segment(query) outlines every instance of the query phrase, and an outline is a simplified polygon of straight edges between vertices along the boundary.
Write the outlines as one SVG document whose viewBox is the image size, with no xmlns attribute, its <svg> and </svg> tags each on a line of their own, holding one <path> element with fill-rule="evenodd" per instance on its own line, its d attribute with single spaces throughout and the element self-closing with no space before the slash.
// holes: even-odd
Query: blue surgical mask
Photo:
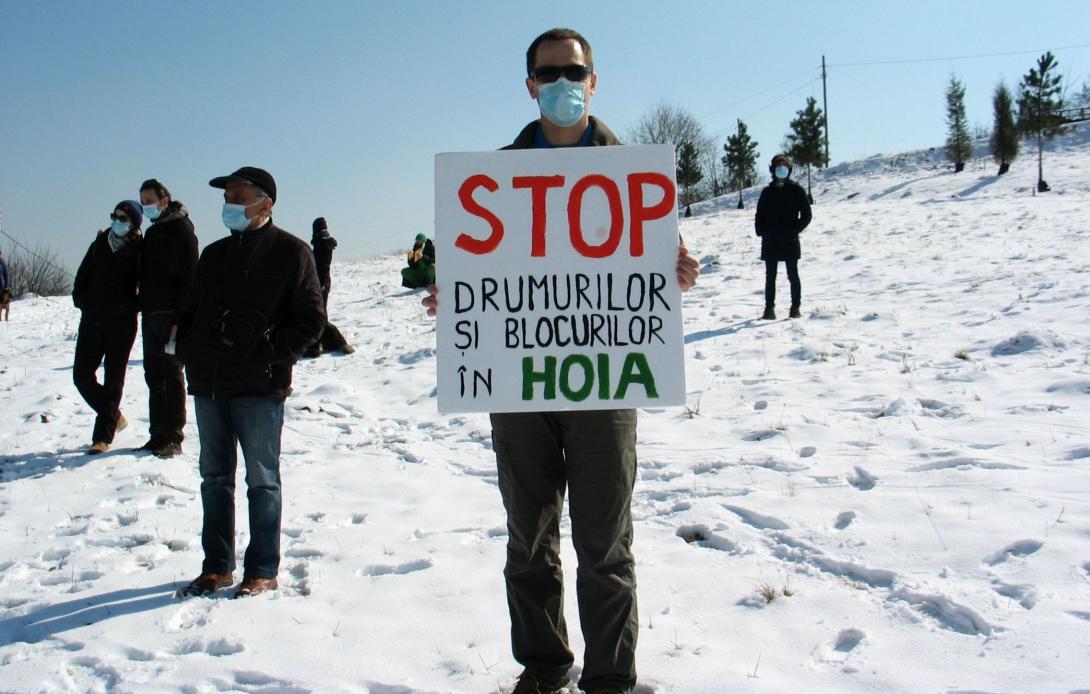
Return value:
<svg viewBox="0 0 1090 694">
<path fill-rule="evenodd" d="M 777 179 L 787 179 L 789 175 L 790 171 L 788 167 L 780 165 L 774 168 L 774 174 Z"/>
<path fill-rule="evenodd" d="M 113 234 L 119 237 L 123 237 L 130 233 L 131 228 L 129 222 L 123 222 L 120 220 L 113 220 L 111 224 L 111 229 Z"/>
<path fill-rule="evenodd" d="M 538 101 L 541 114 L 551 122 L 560 127 L 569 127 L 577 123 L 582 117 L 586 111 L 585 92 L 585 83 L 579 82 L 571 82 L 562 77 L 551 83 L 541 84 L 538 88 L 539 92 Z"/>
<path fill-rule="evenodd" d="M 143 212 L 143 216 L 153 221 L 158 219 L 161 213 L 158 204 L 153 204 L 149 205 L 142 205 Z"/>
<path fill-rule="evenodd" d="M 250 205 L 246 205 L 229 203 L 224 203 L 221 215 L 223 222 L 227 228 L 236 231 L 242 231 L 248 228 L 251 222 L 246 216 L 245 212 L 248 207 L 258 204 L 260 200 Z"/>
</svg>

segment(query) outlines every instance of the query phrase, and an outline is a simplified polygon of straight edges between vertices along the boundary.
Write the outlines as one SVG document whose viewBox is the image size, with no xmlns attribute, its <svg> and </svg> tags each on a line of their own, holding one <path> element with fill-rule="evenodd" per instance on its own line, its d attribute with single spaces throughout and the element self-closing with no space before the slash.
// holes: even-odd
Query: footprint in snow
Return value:
<svg viewBox="0 0 1090 694">
<path fill-rule="evenodd" d="M 841 530 L 845 529 L 853 523 L 857 516 L 857 514 L 853 511 L 846 511 L 838 514 L 834 526 L 836 529 Z"/>
<path fill-rule="evenodd" d="M 993 566 L 1006 561 L 1013 556 L 1024 557 L 1032 554 L 1040 550 L 1043 545 L 1041 541 L 1027 539 L 1018 541 L 1010 544 L 997 552 L 984 559 L 985 563 Z"/>
<path fill-rule="evenodd" d="M 790 528 L 787 523 L 778 518 L 758 513 L 741 507 L 725 504 L 724 503 L 723 507 L 735 514 L 746 524 L 758 529 L 786 530 Z"/>
<path fill-rule="evenodd" d="M 375 577 L 387 575 L 402 575 L 419 571 L 425 570 L 433 566 L 434 562 L 428 558 L 397 564 L 375 564 L 364 567 L 358 571 L 358 575 L 365 576 Z"/>
<path fill-rule="evenodd" d="M 845 653 L 853 651 L 866 637 L 865 632 L 856 628 L 843 629 L 838 635 L 834 647 L 836 651 Z"/>
<path fill-rule="evenodd" d="M 1029 584 L 1008 584 L 996 579 L 992 579 L 992 588 L 997 594 L 1015 601 L 1025 609 L 1033 609 L 1036 605 L 1037 599 L 1037 595 L 1035 587 Z"/>
<path fill-rule="evenodd" d="M 708 529 L 706 525 L 688 525 L 679 527 L 675 534 L 689 544 L 694 544 L 698 546 L 736 554 L 743 552 L 741 545 Z"/>
<path fill-rule="evenodd" d="M 171 647 L 169 651 L 172 655 L 181 656 L 193 654 L 201 654 L 216 657 L 230 656 L 243 652 L 245 648 L 244 644 L 239 640 L 227 638 L 220 638 L 212 640 L 194 639 L 185 640 Z"/>
<path fill-rule="evenodd" d="M 287 587 L 299 595 L 304 596 L 310 595 L 311 591 L 310 584 L 310 570 L 308 562 L 304 561 L 286 567 L 288 576 Z"/>
<path fill-rule="evenodd" d="M 121 675 L 119 671 L 96 658 L 85 656 L 81 656 L 71 659 L 63 668 L 65 678 L 75 691 L 112 691 L 117 687 L 121 679 Z"/>
<path fill-rule="evenodd" d="M 315 559 L 324 556 L 323 552 L 315 548 L 303 546 L 298 546 L 296 547 L 290 547 L 285 550 L 284 556 L 289 558 L 308 559 Z"/>
<path fill-rule="evenodd" d="M 218 679 L 213 679 L 212 684 L 217 687 L 219 691 L 228 692 L 240 691 L 245 692 L 277 692 L 277 694 L 311 694 L 312 690 L 295 684 L 289 681 L 278 679 L 261 672 L 251 671 L 238 671 L 234 673 L 234 682 Z"/>
<path fill-rule="evenodd" d="M 211 623 L 213 619 L 212 613 L 218 606 L 219 601 L 212 599 L 190 599 L 180 606 L 164 620 L 164 629 L 173 632 L 203 627 Z"/>
<path fill-rule="evenodd" d="M 804 458 L 811 457 L 817 453 L 817 448 L 813 446 L 803 446 L 799 451 L 799 457 Z"/>
<path fill-rule="evenodd" d="M 878 479 L 861 467 L 855 466 L 855 475 L 847 478 L 848 483 L 853 487 L 861 491 L 867 491 L 874 488 Z"/>
</svg>

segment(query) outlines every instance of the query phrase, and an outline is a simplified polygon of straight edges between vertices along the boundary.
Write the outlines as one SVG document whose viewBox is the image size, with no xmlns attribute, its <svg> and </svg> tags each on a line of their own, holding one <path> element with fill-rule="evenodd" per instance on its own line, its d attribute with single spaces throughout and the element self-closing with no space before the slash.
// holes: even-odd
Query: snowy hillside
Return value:
<svg viewBox="0 0 1090 694">
<path fill-rule="evenodd" d="M 1044 170 L 1053 192 L 1034 196 L 1035 158 L 1027 151 L 1001 179 L 990 161 L 955 175 L 927 152 L 840 165 L 814 179 L 814 222 L 803 236 L 803 319 L 761 322 L 763 274 L 750 209 L 735 211 L 733 195 L 697 206 L 681 232 L 705 271 L 684 301 L 689 408 L 641 412 L 635 514 L 640 613 L 639 692 L 1065 692 L 1090 686 L 1090 142 L 1085 129 L 1048 151 Z M 510 685 L 520 668 L 511 660 L 502 573 L 506 535 L 487 416 L 439 416 L 434 403 L 434 326 L 419 306 L 420 295 L 399 288 L 399 256 L 335 267 L 330 316 L 358 349 L 352 356 L 326 356 L 299 364 L 287 410 L 282 463 L 285 497 L 281 591 L 245 600 L 172 598 L 173 589 L 199 572 L 201 523 L 196 429 L 190 421 L 184 455 L 167 461 L 129 451 L 146 439 L 147 407 L 138 339 L 130 364 L 123 409 L 131 424 L 107 455 L 85 456 L 94 417 L 70 383 L 78 315 L 67 298 L 18 300 L 0 336 L 0 691 L 485 693 Z M 567 590 L 567 614 L 575 652 L 582 652 L 574 590 Z M 565 572 L 574 589 L 576 557 L 567 543 Z M 245 536 L 245 486 L 239 481 L 240 529 Z M 197 229 L 205 243 L 222 230 Z"/>
</svg>

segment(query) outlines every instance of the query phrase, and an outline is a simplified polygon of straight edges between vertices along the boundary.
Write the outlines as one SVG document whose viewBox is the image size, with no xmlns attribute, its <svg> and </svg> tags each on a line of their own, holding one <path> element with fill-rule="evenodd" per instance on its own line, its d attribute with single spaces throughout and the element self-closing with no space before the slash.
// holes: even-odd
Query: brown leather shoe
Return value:
<svg viewBox="0 0 1090 694">
<path fill-rule="evenodd" d="M 249 597 L 263 593 L 270 590 L 275 590 L 279 587 L 276 577 L 267 578 L 259 577 L 244 577 L 242 582 L 234 594 L 233 598 Z"/>
<path fill-rule="evenodd" d="M 110 444 L 103 442 L 94 442 L 90 448 L 88 449 L 87 453 L 91 455 L 97 455 L 105 452 L 109 450 Z"/>
<path fill-rule="evenodd" d="M 176 592 L 176 597 L 181 598 L 191 596 L 204 596 L 209 595 L 223 588 L 231 586 L 234 582 L 233 573 L 223 574 L 205 573 L 201 573 L 198 577 Z"/>
</svg>

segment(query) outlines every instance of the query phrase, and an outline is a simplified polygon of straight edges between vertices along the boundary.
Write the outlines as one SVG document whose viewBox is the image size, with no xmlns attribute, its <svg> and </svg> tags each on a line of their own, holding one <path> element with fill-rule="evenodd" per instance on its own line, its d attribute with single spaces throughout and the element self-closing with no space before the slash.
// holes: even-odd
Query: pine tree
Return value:
<svg viewBox="0 0 1090 694">
<path fill-rule="evenodd" d="M 955 163 L 955 172 L 960 172 L 964 169 L 965 163 L 971 156 L 972 151 L 964 104 L 965 86 L 955 76 L 951 75 L 946 92 L 946 119 L 948 130 L 946 145 L 947 158 Z"/>
<path fill-rule="evenodd" d="M 822 168 L 825 163 L 823 144 L 823 133 L 825 126 L 825 117 L 821 109 L 816 106 L 816 98 L 808 97 L 804 108 L 796 112 L 796 118 L 789 123 L 791 130 L 786 136 L 786 153 L 793 163 L 800 166 L 806 166 L 808 199 L 813 202 L 811 190 L 811 166 Z"/>
<path fill-rule="evenodd" d="M 1037 66 L 1024 75 L 1020 83 L 1018 103 L 1018 127 L 1024 134 L 1035 136 L 1038 152 L 1038 192 L 1044 192 L 1050 189 L 1043 177 L 1043 144 L 1061 132 L 1063 122 L 1062 118 L 1063 100 L 1061 94 L 1061 77 L 1058 73 L 1057 64 L 1051 52 L 1047 52 L 1037 60 Z"/>
<path fill-rule="evenodd" d="M 727 170 L 728 185 L 737 188 L 739 196 L 738 209 L 743 209 L 742 190 L 756 184 L 758 180 L 756 167 L 758 143 L 749 136 L 747 127 L 742 121 L 737 120 L 737 133 L 729 137 L 724 147 L 726 154 L 722 157 L 722 161 Z"/>
<path fill-rule="evenodd" d="M 682 186 L 683 190 L 682 196 L 683 202 L 686 206 L 686 217 L 690 216 L 691 212 L 688 206 L 693 202 L 691 187 L 699 183 L 704 178 L 698 151 L 691 141 L 685 140 L 678 148 L 676 175 L 678 184 Z"/>
<path fill-rule="evenodd" d="M 1008 171 L 1011 163 L 1017 156 L 1019 149 L 1019 140 L 1014 118 L 1011 93 L 1004 83 L 1000 81 L 993 94 L 993 102 L 994 123 L 990 141 L 990 151 L 1000 165 L 998 175 L 1002 175 Z"/>
</svg>

